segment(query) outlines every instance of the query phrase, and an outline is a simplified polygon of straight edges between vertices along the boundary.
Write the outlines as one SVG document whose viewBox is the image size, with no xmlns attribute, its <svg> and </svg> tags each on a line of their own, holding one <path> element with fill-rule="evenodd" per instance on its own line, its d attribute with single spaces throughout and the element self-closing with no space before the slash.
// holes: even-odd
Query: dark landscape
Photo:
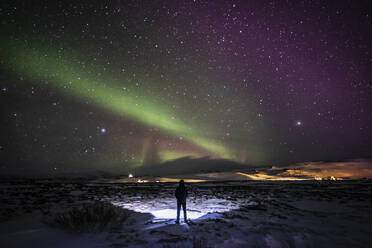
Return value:
<svg viewBox="0 0 372 248">
<path fill-rule="evenodd" d="M 147 183 L 143 184 L 129 183 L 118 184 L 114 183 L 98 183 L 93 181 L 79 182 L 40 180 L 22 181 L 1 183 L 1 209 L 0 238 L 4 247 L 330 247 L 367 247 L 371 244 L 372 202 L 371 198 L 372 184 L 371 180 L 355 180 L 338 182 L 300 181 L 277 181 L 273 182 L 253 181 L 237 181 L 189 183 L 190 194 L 188 205 L 190 223 L 175 224 L 175 203 L 173 199 L 174 189 L 177 185 L 173 183 Z M 52 226 L 57 215 L 88 204 L 97 204 L 98 201 L 133 210 L 120 226 L 106 226 L 103 230 L 95 229 L 79 235 L 70 227 L 59 229 Z"/>
</svg>

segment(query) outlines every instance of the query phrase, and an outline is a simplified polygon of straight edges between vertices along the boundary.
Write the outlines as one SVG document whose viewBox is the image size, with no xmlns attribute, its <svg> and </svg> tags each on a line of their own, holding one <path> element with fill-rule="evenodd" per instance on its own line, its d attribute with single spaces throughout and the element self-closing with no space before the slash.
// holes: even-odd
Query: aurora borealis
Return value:
<svg viewBox="0 0 372 248">
<path fill-rule="evenodd" d="M 0 152 L 1 158 L 0 170 L 5 173 L 11 171 L 15 173 L 34 172 L 49 173 L 89 171 L 118 171 L 131 166 L 150 165 L 184 157 L 205 157 L 226 159 L 250 165 L 274 165 L 278 166 L 310 161 L 329 161 L 364 158 L 371 159 L 372 118 L 371 49 L 371 8 L 367 1 L 340 1 L 333 3 L 314 1 L 175 1 L 152 2 L 123 1 L 4 1 L 0 4 L 1 38 L 0 44 L 1 128 Z"/>
<path fill-rule="evenodd" d="M 62 53 L 52 56 L 48 50 L 48 56 L 44 56 L 45 52 L 36 50 L 32 45 L 28 48 L 16 45 L 15 47 L 9 46 L 4 46 L 5 50 L 9 52 L 8 59 L 14 67 L 19 74 L 23 74 L 38 82 L 48 79 L 49 84 L 67 94 L 75 96 L 78 100 L 88 100 L 93 104 L 104 109 L 137 121 L 146 125 L 155 127 L 165 131 L 172 135 L 182 137 L 222 157 L 226 156 L 226 149 L 218 145 L 203 139 L 202 134 L 196 131 L 192 128 L 179 121 L 171 111 L 166 111 L 166 107 L 155 102 L 156 98 L 149 94 L 145 95 L 132 89 L 130 93 L 121 93 L 122 89 L 114 85 L 109 85 L 110 79 L 104 76 L 100 81 L 78 70 L 79 65 L 70 63 L 68 56 L 65 60 Z"/>
</svg>

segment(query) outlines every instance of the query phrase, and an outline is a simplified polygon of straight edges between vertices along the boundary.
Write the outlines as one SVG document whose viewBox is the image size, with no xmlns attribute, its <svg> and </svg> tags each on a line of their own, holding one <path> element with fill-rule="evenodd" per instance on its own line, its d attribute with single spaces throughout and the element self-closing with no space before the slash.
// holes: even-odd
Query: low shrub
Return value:
<svg viewBox="0 0 372 248">
<path fill-rule="evenodd" d="M 103 202 L 97 201 L 98 202 L 86 203 L 78 207 L 75 207 L 68 211 L 60 213 L 57 213 L 49 217 L 44 219 L 44 221 L 51 226 L 63 229 L 67 231 L 75 233 L 90 232 L 101 232 L 108 228 L 115 228 L 120 227 L 127 218 L 131 215 L 132 211 L 119 207 L 107 202 Z"/>
</svg>

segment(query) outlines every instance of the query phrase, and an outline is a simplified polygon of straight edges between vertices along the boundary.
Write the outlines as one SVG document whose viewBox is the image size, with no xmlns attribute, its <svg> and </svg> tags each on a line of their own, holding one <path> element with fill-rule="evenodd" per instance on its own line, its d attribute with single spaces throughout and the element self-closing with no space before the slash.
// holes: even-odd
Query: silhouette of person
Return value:
<svg viewBox="0 0 372 248">
<path fill-rule="evenodd" d="M 188 220 L 187 222 L 186 206 L 187 190 L 186 186 L 185 188 L 184 180 L 180 180 L 179 182 L 179 186 L 177 188 L 175 192 L 175 194 L 177 201 L 177 218 L 176 223 L 178 224 L 179 222 L 180 212 L 181 204 L 182 206 L 184 215 L 184 219 L 187 224 Z"/>
</svg>

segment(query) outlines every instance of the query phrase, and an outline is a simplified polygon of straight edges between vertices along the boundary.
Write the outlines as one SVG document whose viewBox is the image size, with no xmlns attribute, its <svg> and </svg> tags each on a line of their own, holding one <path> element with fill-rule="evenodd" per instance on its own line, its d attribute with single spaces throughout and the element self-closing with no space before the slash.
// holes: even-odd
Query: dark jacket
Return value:
<svg viewBox="0 0 372 248">
<path fill-rule="evenodd" d="M 176 196 L 178 202 L 183 203 L 187 202 L 186 201 L 187 195 L 187 190 L 185 186 L 180 184 L 180 186 L 178 186 L 175 192 L 175 196 Z"/>
</svg>

